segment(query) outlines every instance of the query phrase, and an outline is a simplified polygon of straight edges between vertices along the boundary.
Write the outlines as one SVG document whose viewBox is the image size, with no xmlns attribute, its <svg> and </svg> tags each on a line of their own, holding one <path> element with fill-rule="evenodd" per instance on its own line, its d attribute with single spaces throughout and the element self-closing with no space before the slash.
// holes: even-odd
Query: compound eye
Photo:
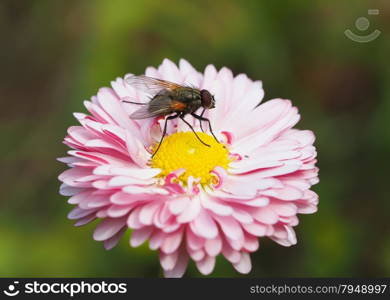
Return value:
<svg viewBox="0 0 390 300">
<path fill-rule="evenodd" d="M 212 96 L 208 90 L 204 90 L 204 89 L 200 91 L 202 106 L 205 107 L 210 107 L 212 103 Z"/>
</svg>

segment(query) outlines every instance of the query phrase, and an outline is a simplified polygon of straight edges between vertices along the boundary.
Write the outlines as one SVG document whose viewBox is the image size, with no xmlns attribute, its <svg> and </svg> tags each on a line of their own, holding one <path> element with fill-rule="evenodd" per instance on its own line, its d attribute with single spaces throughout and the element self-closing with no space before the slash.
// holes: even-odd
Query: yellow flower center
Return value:
<svg viewBox="0 0 390 300">
<path fill-rule="evenodd" d="M 219 166 L 227 169 L 230 160 L 228 151 L 223 144 L 219 143 L 211 136 L 202 132 L 196 132 L 202 141 L 211 146 L 208 147 L 201 143 L 196 137 L 193 132 L 178 132 L 165 137 L 158 151 L 152 159 L 151 164 L 152 168 L 159 168 L 163 171 L 159 175 L 159 177 L 164 177 L 176 170 L 181 169 L 186 170 L 177 178 L 185 185 L 189 177 L 199 178 L 202 185 L 217 184 L 217 178 L 211 172 L 215 167 Z M 154 151 L 157 148 L 158 144 L 154 147 Z"/>
</svg>

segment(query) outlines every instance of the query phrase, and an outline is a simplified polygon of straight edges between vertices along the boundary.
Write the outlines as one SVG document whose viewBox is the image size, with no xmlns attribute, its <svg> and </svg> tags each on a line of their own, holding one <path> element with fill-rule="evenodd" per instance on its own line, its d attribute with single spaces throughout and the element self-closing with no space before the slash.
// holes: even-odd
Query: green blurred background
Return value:
<svg viewBox="0 0 390 300">
<path fill-rule="evenodd" d="M 2 1 L 0 5 L 1 61 L 0 86 L 1 103 L 0 116 L 1 153 L 0 182 L 0 276 L 101 276 L 152 277 L 161 276 L 157 255 L 146 246 L 134 249 L 128 245 L 129 232 L 117 247 L 109 252 L 91 238 L 96 223 L 75 229 L 65 216 L 71 207 L 66 202 L 68 198 L 58 195 L 58 175 L 66 167 L 54 160 L 64 155 L 67 149 L 62 143 L 67 127 L 77 124 L 71 113 L 77 111 L 85 112 L 82 101 L 94 95 L 99 87 L 109 85 L 111 80 L 128 72 L 142 73 L 148 65 L 156 66 L 166 57 L 176 62 L 183 56 L 201 71 L 210 62 L 218 67 L 227 66 L 235 73 L 247 73 L 251 78 L 263 80 L 267 99 L 278 97 L 293 99 L 303 117 L 297 128 L 313 130 L 317 137 L 316 145 L 319 153 L 320 183 L 313 188 L 320 196 L 319 212 L 313 215 L 300 215 L 301 224 L 297 227 L 298 245 L 287 249 L 264 238 L 258 252 L 252 255 L 253 271 L 247 276 L 284 277 L 315 276 L 390 276 L 389 202 L 390 102 L 390 1 L 378 1 L 254 1 L 140 1 Z M 377 40 L 364 44 L 351 41 L 343 33 L 348 27 L 357 34 L 364 35 L 378 29 L 383 32 Z M 225 259 L 219 258 L 213 276 L 239 276 Z M 354 26 L 357 17 L 368 17 L 371 27 L 362 33 Z M 185 276 L 201 276 L 192 262 Z M 366 11 L 373 8 L 381 10 L 378 16 L 369 16 Z"/>
</svg>

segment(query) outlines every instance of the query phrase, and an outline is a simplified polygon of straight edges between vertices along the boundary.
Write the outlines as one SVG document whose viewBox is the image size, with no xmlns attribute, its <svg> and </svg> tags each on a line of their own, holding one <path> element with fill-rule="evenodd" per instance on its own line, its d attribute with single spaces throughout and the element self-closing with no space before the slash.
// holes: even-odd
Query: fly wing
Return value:
<svg viewBox="0 0 390 300">
<path fill-rule="evenodd" d="M 132 113 L 130 116 L 131 119 L 143 119 L 155 117 L 160 116 L 164 116 L 173 112 L 172 104 L 172 100 L 168 97 L 163 95 L 158 95 L 150 101 L 148 105 L 146 105 Z"/>
<path fill-rule="evenodd" d="M 163 90 L 167 90 L 171 91 L 176 89 L 182 87 L 181 85 L 168 81 L 155 78 L 142 75 L 139 76 L 131 75 L 125 78 L 126 83 L 134 87 L 135 88 L 151 95 L 155 95 L 161 91 Z"/>
</svg>

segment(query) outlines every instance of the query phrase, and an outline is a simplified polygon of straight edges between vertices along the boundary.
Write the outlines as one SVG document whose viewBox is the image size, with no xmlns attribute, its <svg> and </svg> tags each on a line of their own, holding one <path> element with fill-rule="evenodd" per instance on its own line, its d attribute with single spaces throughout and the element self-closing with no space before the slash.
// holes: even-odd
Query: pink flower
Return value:
<svg viewBox="0 0 390 300">
<path fill-rule="evenodd" d="M 214 268 L 216 257 L 221 254 L 241 273 L 248 273 L 251 269 L 250 253 L 258 250 L 260 237 L 267 237 L 284 246 L 294 245 L 297 241 L 293 227 L 298 224 L 298 214 L 314 213 L 317 209 L 318 196 L 309 188 L 319 181 L 313 132 L 306 130 L 293 129 L 300 117 L 297 110 L 289 100 L 273 99 L 259 105 L 264 95 L 261 82 L 250 80 L 244 73 L 234 77 L 231 71 L 225 67 L 218 71 L 213 65 L 208 65 L 203 73 L 198 73 L 186 60 L 180 60 L 178 67 L 166 58 L 158 69 L 147 67 L 145 75 L 206 89 L 216 97 L 216 108 L 207 111 L 206 115 L 211 121 L 214 133 L 221 142 L 217 143 L 210 134 L 200 132 L 198 121 L 191 116 L 186 117 L 200 135 L 212 147 L 207 147 L 201 144 L 183 121 L 176 119 L 168 124 L 168 135 L 156 155 L 151 159 L 151 154 L 160 139 L 164 118 L 133 120 L 128 116 L 140 106 L 121 102 L 125 99 L 141 102 L 147 101 L 147 96 L 119 78 L 112 82 L 112 88 L 102 88 L 91 100 L 84 103 L 90 114 L 74 113 L 81 125 L 69 127 L 64 143 L 73 149 L 68 152 L 69 156 L 58 159 L 71 167 L 59 176 L 61 182 L 60 194 L 71 197 L 68 202 L 77 206 L 67 216 L 77 221 L 76 226 L 82 225 L 101 218 L 93 236 L 96 241 L 103 241 L 106 249 L 114 247 L 128 227 L 132 230 L 130 245 L 136 247 L 149 240 L 149 248 L 159 251 L 161 265 L 166 277 L 182 277 L 190 258 L 195 261 L 197 267 L 202 274 L 210 274 Z"/>
</svg>

